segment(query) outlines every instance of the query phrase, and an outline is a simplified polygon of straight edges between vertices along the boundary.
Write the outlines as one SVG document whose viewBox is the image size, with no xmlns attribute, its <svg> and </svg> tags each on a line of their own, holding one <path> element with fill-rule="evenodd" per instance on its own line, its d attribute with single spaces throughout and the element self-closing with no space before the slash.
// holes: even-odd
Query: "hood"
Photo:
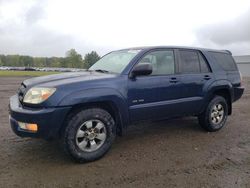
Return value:
<svg viewBox="0 0 250 188">
<path fill-rule="evenodd" d="M 96 72 L 84 71 L 85 72 L 80 72 L 64 73 L 51 75 L 38 77 L 25 80 L 23 83 L 26 87 L 31 87 L 37 85 L 46 84 L 55 83 L 55 82 L 60 85 L 66 83 L 72 83 L 75 81 L 80 81 L 78 80 L 85 81 L 99 79 L 114 77 L 116 75 Z"/>
</svg>

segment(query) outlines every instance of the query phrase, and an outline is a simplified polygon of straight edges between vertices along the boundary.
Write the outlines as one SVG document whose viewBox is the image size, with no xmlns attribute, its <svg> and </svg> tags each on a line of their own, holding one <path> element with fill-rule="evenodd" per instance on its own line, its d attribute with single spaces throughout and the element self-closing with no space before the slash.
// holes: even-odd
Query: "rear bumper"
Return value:
<svg viewBox="0 0 250 188">
<path fill-rule="evenodd" d="M 234 95 L 233 102 L 236 101 L 242 97 L 240 96 L 242 96 L 244 91 L 244 87 L 235 87 L 234 90 Z"/>
<path fill-rule="evenodd" d="M 55 138 L 59 136 L 59 132 L 65 118 L 65 117 L 71 108 L 71 107 L 49 108 L 35 109 L 31 108 L 27 109 L 22 106 L 19 101 L 17 95 L 15 95 L 10 98 L 9 111 L 10 119 L 10 123 L 11 127 L 15 134 L 21 137 L 35 137 L 47 139 Z M 18 122 L 30 123 L 34 123 L 38 125 L 38 131 L 35 133 L 27 131 L 22 129 L 18 126 Z"/>
</svg>

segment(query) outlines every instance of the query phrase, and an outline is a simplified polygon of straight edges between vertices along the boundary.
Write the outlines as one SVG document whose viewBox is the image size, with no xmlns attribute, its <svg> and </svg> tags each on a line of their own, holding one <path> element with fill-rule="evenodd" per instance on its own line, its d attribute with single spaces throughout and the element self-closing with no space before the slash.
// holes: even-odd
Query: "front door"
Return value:
<svg viewBox="0 0 250 188">
<path fill-rule="evenodd" d="M 175 55 L 174 50 L 168 49 L 162 50 L 156 50 L 148 52 L 145 56 L 140 59 L 138 63 L 151 63 L 153 68 L 153 72 L 149 75 L 145 76 L 139 76 L 134 79 L 129 79 L 128 84 L 128 90 L 129 110 L 132 123 L 133 122 L 142 120 L 166 118 L 171 116 L 175 116 L 178 111 L 178 100 L 181 96 L 181 89 L 180 85 L 179 78 L 175 73 L 176 72 Z"/>
</svg>

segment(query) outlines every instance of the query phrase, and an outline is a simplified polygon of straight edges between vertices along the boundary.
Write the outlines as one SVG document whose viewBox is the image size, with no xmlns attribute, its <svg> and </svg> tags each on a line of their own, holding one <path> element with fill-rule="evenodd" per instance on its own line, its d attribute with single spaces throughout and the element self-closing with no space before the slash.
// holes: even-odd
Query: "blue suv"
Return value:
<svg viewBox="0 0 250 188">
<path fill-rule="evenodd" d="M 21 84 L 17 94 L 10 98 L 10 123 L 13 130 L 20 137 L 38 137 L 46 139 L 56 138 L 60 140 L 66 152 L 74 159 L 79 162 L 86 162 L 99 159 L 109 150 L 117 134 L 122 136 L 128 125 L 136 122 L 186 116 L 197 116 L 200 124 L 205 130 L 213 132 L 219 130 L 225 125 L 227 117 L 232 113 L 232 103 L 242 96 L 244 89 L 241 85 L 241 76 L 230 51 L 183 47 L 162 46 L 164 47 L 146 47 L 125 49 L 111 52 L 104 56 L 85 72 L 67 73 L 34 78 L 26 80 Z"/>
</svg>

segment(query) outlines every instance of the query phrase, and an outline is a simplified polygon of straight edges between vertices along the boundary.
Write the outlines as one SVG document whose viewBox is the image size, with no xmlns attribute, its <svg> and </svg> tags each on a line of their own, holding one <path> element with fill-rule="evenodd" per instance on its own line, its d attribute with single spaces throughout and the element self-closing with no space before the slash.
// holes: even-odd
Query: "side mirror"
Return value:
<svg viewBox="0 0 250 188">
<path fill-rule="evenodd" d="M 136 65 L 133 69 L 131 73 L 130 78 L 135 78 L 137 76 L 143 75 L 147 75 L 151 74 L 153 69 L 152 70 L 152 65 L 149 63 L 140 63 Z"/>
</svg>

